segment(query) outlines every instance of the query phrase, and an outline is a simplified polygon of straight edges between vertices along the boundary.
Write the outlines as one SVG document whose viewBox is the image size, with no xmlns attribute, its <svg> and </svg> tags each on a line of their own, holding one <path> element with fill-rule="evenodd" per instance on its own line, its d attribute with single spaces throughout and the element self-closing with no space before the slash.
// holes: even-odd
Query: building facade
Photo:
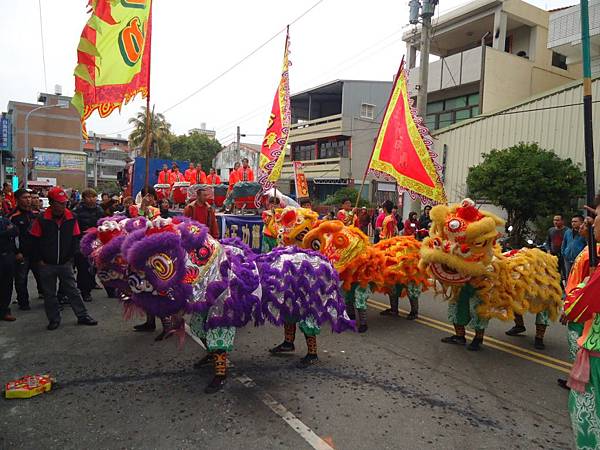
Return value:
<svg viewBox="0 0 600 450">
<path fill-rule="evenodd" d="M 103 135 L 90 132 L 88 140 L 83 142 L 83 149 L 87 156 L 87 163 L 86 167 L 87 175 L 87 185 L 101 190 L 117 188 L 115 184 L 119 182 L 119 174 L 122 174 L 126 166 L 127 162 L 132 160 L 133 156 L 129 146 L 128 140 L 119 136 L 113 137 Z"/>
<path fill-rule="evenodd" d="M 582 83 L 578 81 L 533 97 L 524 101 L 482 117 L 456 124 L 433 133 L 435 150 L 440 154 L 443 160 L 443 175 L 445 188 L 450 202 L 458 201 L 469 194 L 466 184 L 468 169 L 483 162 L 482 154 L 493 149 L 501 149 L 516 145 L 520 142 L 530 143 L 535 142 L 542 148 L 554 151 L 560 158 L 569 158 L 584 167 L 585 160 L 582 95 Z M 593 98 L 600 98 L 600 78 L 595 78 L 592 84 Z M 600 104 L 593 103 L 593 117 L 600 117 Z M 600 175 L 600 160 L 595 158 L 595 176 L 597 180 Z M 600 142 L 600 127 L 595 126 L 594 131 L 594 142 Z M 532 183 L 543 183 L 545 180 L 532 180 Z"/>
<path fill-rule="evenodd" d="M 580 61 L 566 59 L 563 48 L 548 48 L 549 32 L 551 13 L 531 5 L 521 0 L 475 0 L 433 20 L 433 37 L 431 41 L 431 54 L 438 56 L 438 60 L 429 64 L 428 95 L 426 122 L 430 130 L 436 130 L 473 117 L 509 106 L 538 94 L 578 79 L 581 75 Z M 416 58 L 420 40 L 420 28 L 415 28 L 402 35 L 408 50 L 408 61 L 412 75 L 409 79 L 409 92 L 416 96 L 419 67 L 415 68 Z"/>
<path fill-rule="evenodd" d="M 288 142 L 290 148 L 286 155 L 278 188 L 284 192 L 294 194 L 294 174 L 292 161 L 302 161 L 311 197 L 316 200 L 322 200 L 340 188 L 354 186 L 361 182 L 372 151 L 373 145 L 392 86 L 392 82 L 378 81 L 338 80 L 295 94 L 291 96 L 291 107 L 292 123 Z M 370 176 L 363 191 L 364 198 L 376 198 L 377 183 L 373 183 Z"/>
<path fill-rule="evenodd" d="M 581 25 L 580 14 L 581 12 L 579 4 L 571 7 L 558 10 L 551 12 L 550 17 L 548 44 L 548 48 L 554 52 L 563 56 L 566 65 L 582 64 L 581 37 Z M 600 75 L 600 0 L 589 0 L 590 38 L 591 66 L 593 76 Z"/>
<path fill-rule="evenodd" d="M 240 143 L 238 148 L 237 142 L 232 142 L 219 151 L 213 160 L 213 167 L 221 178 L 222 182 L 228 182 L 230 172 L 233 168 L 236 162 L 240 162 L 244 158 L 248 158 L 249 162 L 249 166 L 254 171 L 255 179 L 258 175 L 258 168 L 261 146 L 256 144 Z M 204 171 L 208 174 L 210 168 L 204 168 Z"/>
<path fill-rule="evenodd" d="M 34 185 L 37 180 L 52 180 L 56 184 L 70 188 L 81 189 L 86 186 L 86 154 L 82 151 L 83 143 L 81 137 L 81 125 L 78 113 L 70 104 L 71 98 L 58 93 L 52 94 L 43 93 L 38 95 L 38 103 L 28 103 L 9 100 L 7 116 L 10 121 L 12 129 L 12 165 L 15 176 L 19 180 L 18 185 L 22 185 L 26 171 L 25 164 L 29 165 L 29 181 Z M 28 142 L 26 145 L 26 121 Z"/>
</svg>

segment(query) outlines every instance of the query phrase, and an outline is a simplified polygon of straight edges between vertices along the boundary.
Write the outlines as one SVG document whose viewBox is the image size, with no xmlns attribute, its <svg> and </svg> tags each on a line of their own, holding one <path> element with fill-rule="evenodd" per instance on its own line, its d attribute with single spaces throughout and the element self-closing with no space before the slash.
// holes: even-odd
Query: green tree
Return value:
<svg viewBox="0 0 600 450">
<path fill-rule="evenodd" d="M 222 149 L 222 145 L 215 139 L 210 139 L 207 135 L 197 132 L 192 132 L 188 134 L 173 136 L 171 140 L 171 151 L 173 159 L 185 161 L 191 161 L 195 163 L 201 163 L 203 169 L 207 174 L 212 165 L 212 161 L 216 154 Z"/>
<path fill-rule="evenodd" d="M 166 120 L 162 113 L 155 113 L 153 108 L 150 115 L 150 132 L 149 137 L 151 140 L 151 155 L 155 157 L 166 158 L 171 157 L 170 144 L 172 134 L 170 130 L 171 126 Z M 134 129 L 129 136 L 129 144 L 131 148 L 142 148 L 141 154 L 145 156 L 146 142 L 146 131 L 147 107 L 142 107 L 141 111 L 137 113 L 136 117 L 133 117 L 128 120 L 129 125 L 133 125 Z M 155 153 L 154 147 L 156 145 L 159 154 Z"/>
<path fill-rule="evenodd" d="M 356 204 L 356 200 L 358 195 L 358 190 L 352 187 L 346 187 L 338 190 L 333 194 L 328 196 L 323 203 L 325 205 L 331 205 L 340 206 L 344 198 L 349 198 L 353 206 Z M 359 206 L 370 206 L 369 202 L 362 197 L 359 202 Z"/>
<path fill-rule="evenodd" d="M 506 210 L 508 217 L 508 225 L 512 226 L 511 240 L 513 245 L 521 246 L 529 233 L 528 223 L 539 217 L 549 216 L 557 212 L 573 210 L 578 197 L 584 196 L 585 190 L 584 172 L 569 159 L 561 159 L 553 152 L 540 148 L 537 143 L 522 143 L 502 150 L 493 149 L 490 153 L 484 154 L 482 163 L 469 169 L 467 180 L 469 196 L 480 200 L 484 199 Z"/>
</svg>

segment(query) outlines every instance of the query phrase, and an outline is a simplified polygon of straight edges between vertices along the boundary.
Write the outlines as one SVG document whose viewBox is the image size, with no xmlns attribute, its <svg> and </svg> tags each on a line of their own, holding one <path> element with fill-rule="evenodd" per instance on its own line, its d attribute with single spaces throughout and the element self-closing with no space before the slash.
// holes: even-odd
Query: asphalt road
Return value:
<svg viewBox="0 0 600 450">
<path fill-rule="evenodd" d="M 555 384 L 568 368 L 565 328 L 553 324 L 546 339 L 547 350 L 541 353 L 533 350 L 533 317 L 525 318 L 530 329 L 528 337 L 510 338 L 502 333 L 512 325 L 496 321 L 491 324 L 488 335 L 496 339 L 477 354 L 439 342 L 447 334 L 444 302 L 423 294 L 420 322 L 380 316 L 377 302 L 369 310 L 369 331 L 365 334 L 332 335 L 327 329 L 319 338 L 320 364 L 305 370 L 295 369 L 295 362 L 306 352 L 302 334 L 296 340 L 297 355 L 272 357 L 267 350 L 282 340 L 283 330 L 269 326 L 239 330 L 235 350 L 230 356 L 234 366 L 224 392 L 208 396 L 202 392 L 211 375 L 210 370 L 194 370 L 191 365 L 205 353 L 189 336 L 180 351 L 173 340 L 153 342 L 154 334 L 132 332 L 133 322 L 124 322 L 118 302 L 105 298 L 104 291 L 96 290 L 88 311 L 101 323 L 96 327 L 78 326 L 70 309 L 64 310 L 62 326 L 54 332 L 45 331 L 46 321 L 41 302 L 34 299 L 32 312 L 15 311 L 19 320 L 13 323 L 0 322 L 0 379 L 3 383 L 26 374 L 50 372 L 58 381 L 55 390 L 28 400 L 0 400 L 0 449 L 308 449 L 312 448 L 359 449 L 571 449 L 572 437 L 567 409 L 567 393 Z M 386 303 L 382 297 L 373 300 Z"/>
</svg>

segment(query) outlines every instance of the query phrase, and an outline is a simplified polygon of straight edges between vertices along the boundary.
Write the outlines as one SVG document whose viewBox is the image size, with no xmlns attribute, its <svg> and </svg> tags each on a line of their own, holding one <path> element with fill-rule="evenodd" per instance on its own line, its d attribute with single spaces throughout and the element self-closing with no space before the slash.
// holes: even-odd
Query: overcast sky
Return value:
<svg viewBox="0 0 600 450">
<path fill-rule="evenodd" d="M 314 5 L 318 0 L 203 1 L 195 0 L 154 0 L 151 97 L 157 111 L 164 111 L 217 76 Z M 336 79 L 391 80 L 405 51 L 401 36 L 407 25 L 408 0 L 323 0 L 320 4 L 291 27 L 290 86 L 293 93 Z M 0 29 L 2 68 L 0 72 L 0 111 L 5 110 L 9 100 L 35 102 L 38 91 L 53 91 L 56 84 L 61 84 L 64 95 L 73 95 L 74 83 L 72 74 L 76 61 L 76 47 L 87 18 L 86 9 L 87 0 L 0 0 Z M 218 139 L 225 145 L 234 140 L 235 126 L 240 124 L 246 142 L 260 142 L 278 81 L 285 36 L 281 34 L 242 64 L 184 103 L 165 113 L 175 133 L 184 133 L 205 121 L 207 128 L 216 130 Z M 88 130 L 100 133 L 128 135 L 127 120 L 145 103 L 139 98 L 105 120 L 95 114 L 88 122 Z M 538 7 L 549 9 L 575 4 L 577 0 L 527 0 Z M 46 66 L 47 87 L 44 82 L 38 1 L 41 5 Z M 468 2 L 461 0 L 440 0 L 439 12 L 443 13 Z"/>
</svg>

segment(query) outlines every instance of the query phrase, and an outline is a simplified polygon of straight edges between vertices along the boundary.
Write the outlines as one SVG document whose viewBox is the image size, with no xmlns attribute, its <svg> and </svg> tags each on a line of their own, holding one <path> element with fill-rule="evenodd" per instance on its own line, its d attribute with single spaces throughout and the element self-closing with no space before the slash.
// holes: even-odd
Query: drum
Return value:
<svg viewBox="0 0 600 450">
<path fill-rule="evenodd" d="M 156 184 L 155 183 L 154 188 L 157 194 L 158 201 L 160 201 L 165 198 L 168 199 L 170 195 L 170 191 L 171 187 L 169 184 Z"/>
<path fill-rule="evenodd" d="M 175 204 L 182 204 L 186 203 L 187 198 L 187 194 L 190 183 L 188 182 L 176 182 L 173 184 L 172 195 L 172 199 Z"/>
</svg>

